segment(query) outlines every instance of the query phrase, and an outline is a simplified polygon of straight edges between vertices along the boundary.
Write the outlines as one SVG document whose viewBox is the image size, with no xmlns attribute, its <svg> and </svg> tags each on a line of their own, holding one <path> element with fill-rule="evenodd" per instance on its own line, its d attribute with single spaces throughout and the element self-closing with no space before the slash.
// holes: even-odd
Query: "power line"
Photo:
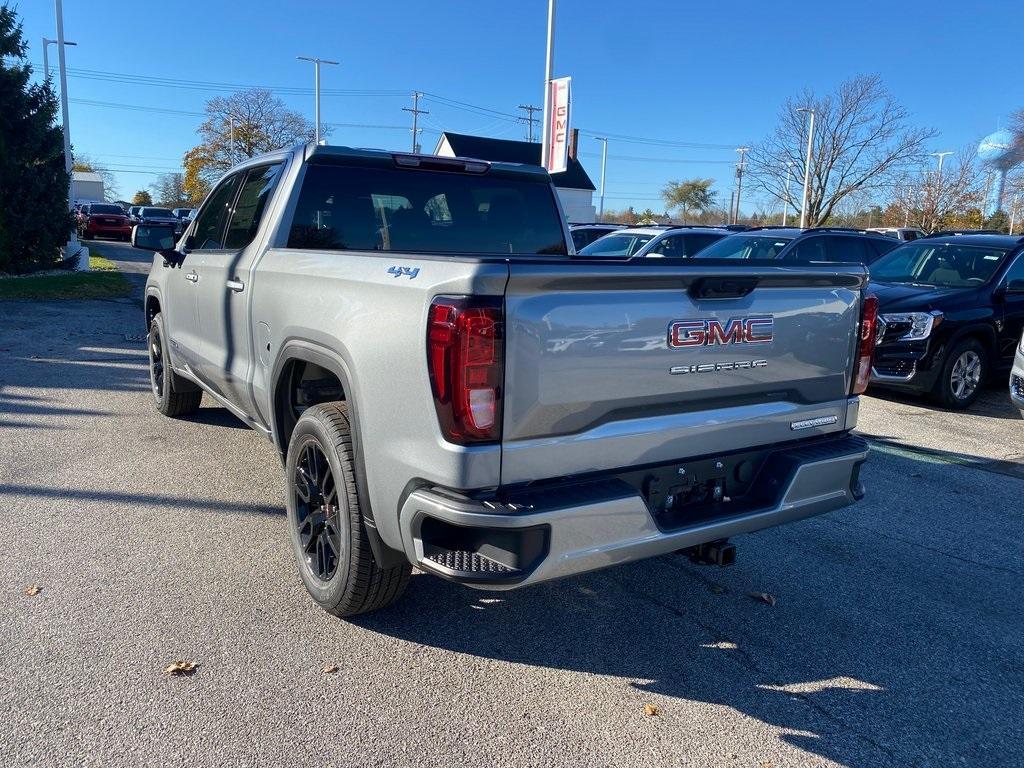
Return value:
<svg viewBox="0 0 1024 768">
<path fill-rule="evenodd" d="M 724 160 L 677 158 L 648 157 L 609 154 L 608 158 L 619 160 L 642 162 L 669 163 L 696 164 L 713 164 L 734 165 L 735 161 L 731 160 Z M 588 157 L 600 157 L 600 153 L 582 152 L 579 156 Z"/>
<path fill-rule="evenodd" d="M 580 133 L 588 136 L 613 138 L 619 141 L 657 146 L 667 146 L 696 149 L 722 149 L 735 150 L 734 145 L 726 144 L 699 143 L 632 136 L 603 132 L 596 132 L 592 130 L 581 128 Z"/>
</svg>

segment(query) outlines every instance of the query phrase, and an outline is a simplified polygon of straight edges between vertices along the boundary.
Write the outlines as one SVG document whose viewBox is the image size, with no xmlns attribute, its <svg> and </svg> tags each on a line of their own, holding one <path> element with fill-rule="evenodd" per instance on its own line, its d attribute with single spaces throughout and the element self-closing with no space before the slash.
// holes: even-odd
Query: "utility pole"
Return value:
<svg viewBox="0 0 1024 768">
<path fill-rule="evenodd" d="M 314 119 L 315 121 L 315 142 L 318 146 L 320 142 L 320 129 L 321 125 L 320 116 L 321 91 L 320 84 L 320 68 L 321 64 L 338 65 L 337 61 L 328 60 L 317 57 L 297 56 L 298 60 L 308 61 L 314 63 L 314 81 L 315 103 Z"/>
<path fill-rule="evenodd" d="M 229 161 L 232 166 L 234 163 L 235 153 L 234 130 L 234 120 L 233 115 L 229 115 Z"/>
<path fill-rule="evenodd" d="M 594 137 L 603 143 L 602 154 L 599 204 L 598 221 L 603 223 L 603 213 L 605 194 L 606 168 L 607 155 L 608 139 L 603 137 Z"/>
<path fill-rule="evenodd" d="M 1009 227 L 1009 235 L 1013 235 L 1015 227 L 1018 199 L 1020 194 L 1015 194 L 1011 202 L 1011 213 Z"/>
<path fill-rule="evenodd" d="M 787 169 L 784 204 L 782 220 L 782 226 L 785 227 L 787 223 L 788 213 L 788 207 L 790 199 L 790 185 L 793 161 L 787 161 Z"/>
<path fill-rule="evenodd" d="M 72 171 L 73 163 L 71 149 L 70 135 L 65 52 L 66 44 L 63 25 L 62 0 L 55 0 L 55 12 L 56 18 L 59 74 L 61 95 L 62 127 L 65 162 L 65 168 L 69 178 L 69 190 L 68 199 L 69 211 L 74 208 Z M 72 228 L 65 249 L 65 259 L 79 253 L 78 270 L 87 272 L 89 267 L 88 251 L 84 249 L 80 252 L 76 228 Z"/>
<path fill-rule="evenodd" d="M 50 76 L 48 58 L 48 50 L 49 46 L 58 42 L 57 40 L 42 37 L 43 49 L 43 60 L 44 80 L 49 79 Z M 64 40 L 64 45 L 72 46 L 76 46 L 77 42 L 68 41 Z"/>
<path fill-rule="evenodd" d="M 412 138 L 412 152 L 417 155 L 420 151 L 420 145 L 418 142 L 418 135 L 420 130 L 418 127 L 418 118 L 419 114 L 429 114 L 429 111 L 419 109 L 418 104 L 422 95 L 419 91 L 414 91 L 412 96 L 414 104 L 413 108 L 403 107 L 402 110 L 412 113 L 413 117 Z"/>
<path fill-rule="evenodd" d="M 807 227 L 807 210 L 809 199 L 809 191 L 810 173 L 813 147 L 814 129 L 815 111 L 812 107 L 797 108 L 797 112 L 806 112 L 810 113 L 807 147 L 806 153 L 805 168 L 802 202 L 800 224 L 801 230 Z"/>
<path fill-rule="evenodd" d="M 543 112 L 541 165 L 547 169 L 550 135 L 551 111 L 552 107 L 551 98 L 551 86 L 554 58 L 554 32 L 556 4 L 555 0 L 548 0 L 547 33 Z"/>
<path fill-rule="evenodd" d="M 533 116 L 535 112 L 540 112 L 542 108 L 531 105 L 518 105 L 518 109 L 523 110 L 527 112 L 527 116 L 518 118 L 522 122 L 528 123 L 528 137 L 527 139 L 531 144 L 534 140 L 534 124 L 539 120 Z"/>
<path fill-rule="evenodd" d="M 740 214 L 740 205 L 742 186 L 742 179 L 745 163 L 745 155 L 749 148 L 745 146 L 735 149 L 740 155 L 740 160 L 736 167 L 736 173 L 737 179 L 736 186 L 735 213 L 734 218 L 732 223 L 738 223 L 738 219 Z"/>
</svg>

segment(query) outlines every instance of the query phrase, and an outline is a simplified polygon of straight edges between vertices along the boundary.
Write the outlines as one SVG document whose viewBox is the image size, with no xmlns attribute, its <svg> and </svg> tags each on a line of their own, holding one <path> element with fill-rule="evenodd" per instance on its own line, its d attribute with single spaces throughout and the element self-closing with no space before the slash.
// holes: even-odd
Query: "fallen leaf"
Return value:
<svg viewBox="0 0 1024 768">
<path fill-rule="evenodd" d="M 198 666 L 196 662 L 190 661 L 176 661 L 166 667 L 164 671 L 166 676 L 190 676 L 195 672 Z"/>
<path fill-rule="evenodd" d="M 723 594 L 727 592 L 726 588 L 720 585 L 716 584 L 712 584 L 709 588 L 710 592 L 714 594 Z"/>
<path fill-rule="evenodd" d="M 657 716 L 661 714 L 661 709 L 657 706 L 649 703 L 644 705 L 644 714 L 648 717 Z"/>
<path fill-rule="evenodd" d="M 40 593 L 41 589 L 38 585 L 32 584 L 24 589 L 23 591 L 26 596 L 33 597 Z"/>
<path fill-rule="evenodd" d="M 328 665 L 323 668 L 323 674 L 331 674 L 335 673 L 339 671 L 339 666 L 331 664 L 333 665 Z"/>
<path fill-rule="evenodd" d="M 767 593 L 757 592 L 749 592 L 747 596 L 771 606 L 775 605 L 777 601 L 775 596 Z"/>
</svg>

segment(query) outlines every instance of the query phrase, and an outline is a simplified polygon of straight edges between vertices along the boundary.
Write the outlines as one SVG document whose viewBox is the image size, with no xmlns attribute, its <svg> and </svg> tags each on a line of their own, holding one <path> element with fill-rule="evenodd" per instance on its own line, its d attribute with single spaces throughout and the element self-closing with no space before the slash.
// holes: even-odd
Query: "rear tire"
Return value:
<svg viewBox="0 0 1024 768">
<path fill-rule="evenodd" d="M 953 346 L 944 361 L 940 375 L 931 394 L 934 401 L 947 408 L 957 410 L 963 410 L 971 406 L 979 395 L 988 375 L 988 352 L 978 339 L 968 338 Z"/>
<path fill-rule="evenodd" d="M 286 492 L 289 535 L 301 579 L 315 602 L 327 612 L 343 618 L 380 609 L 396 601 L 406 589 L 411 573 L 409 562 L 385 569 L 376 564 L 368 538 L 355 480 L 355 465 L 350 425 L 345 403 L 332 402 L 309 407 L 297 422 L 289 444 L 286 462 Z"/>
<path fill-rule="evenodd" d="M 152 393 L 156 401 L 157 408 L 163 415 L 174 418 L 190 414 L 199 408 L 203 392 L 193 384 L 176 375 L 171 367 L 165 345 L 166 336 L 161 313 L 157 313 L 151 321 L 148 337 L 149 368 Z"/>
</svg>

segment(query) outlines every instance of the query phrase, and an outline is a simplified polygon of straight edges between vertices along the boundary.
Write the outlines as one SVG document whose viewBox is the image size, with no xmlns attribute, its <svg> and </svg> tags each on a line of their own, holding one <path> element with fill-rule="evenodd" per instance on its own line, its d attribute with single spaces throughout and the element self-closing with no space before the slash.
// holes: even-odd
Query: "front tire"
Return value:
<svg viewBox="0 0 1024 768">
<path fill-rule="evenodd" d="M 933 399 L 944 407 L 956 410 L 965 410 L 977 399 L 988 373 L 988 354 L 984 346 L 976 339 L 965 339 L 952 347 L 944 362 L 940 376 L 932 393 Z"/>
<path fill-rule="evenodd" d="M 192 413 L 199 408 L 203 392 L 190 383 L 183 380 L 174 373 L 170 364 L 165 345 L 166 336 L 161 313 L 157 313 L 152 319 L 148 336 L 149 367 L 151 388 L 158 410 L 164 415 L 170 417 L 179 417 Z"/>
<path fill-rule="evenodd" d="M 406 589 L 412 566 L 407 562 L 388 569 L 380 568 L 374 559 L 367 534 L 355 480 L 355 465 L 350 425 L 345 403 L 332 402 L 309 407 L 298 421 L 291 437 L 286 460 L 286 495 L 289 534 L 301 579 L 314 601 L 329 613 L 343 618 L 380 609 L 396 601 Z"/>
</svg>

